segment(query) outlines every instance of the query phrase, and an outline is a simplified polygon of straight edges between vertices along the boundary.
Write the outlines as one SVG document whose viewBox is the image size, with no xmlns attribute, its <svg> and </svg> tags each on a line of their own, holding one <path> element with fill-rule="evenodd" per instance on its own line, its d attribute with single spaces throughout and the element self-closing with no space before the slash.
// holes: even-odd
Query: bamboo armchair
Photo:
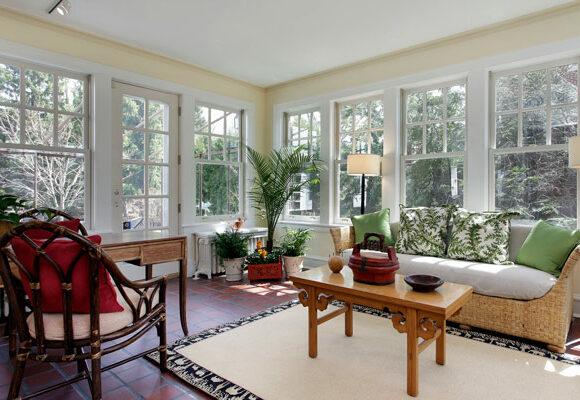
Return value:
<svg viewBox="0 0 580 400">
<path fill-rule="evenodd" d="M 0 274 L 5 284 L 10 306 L 11 317 L 14 321 L 18 337 L 17 352 L 14 361 L 14 370 L 7 399 L 18 399 L 25 368 L 28 360 L 47 362 L 77 362 L 78 375 L 71 379 L 55 384 L 23 398 L 29 398 L 84 379 L 88 380 L 93 399 L 101 399 L 101 373 L 156 350 L 160 351 L 160 369 L 165 372 L 167 363 L 166 342 L 166 276 L 158 277 L 150 280 L 135 282 L 127 279 L 119 270 L 114 262 L 96 245 L 84 237 L 58 225 L 37 221 L 31 221 L 15 227 L 0 239 Z M 43 313 L 39 274 L 40 266 L 54 269 L 60 278 L 63 313 L 51 314 Z M 90 295 L 89 314 L 72 314 L 72 272 L 83 257 L 87 257 L 89 269 L 89 291 Z M 136 341 L 155 326 L 159 339 L 159 346 L 102 368 L 101 363 L 102 357 L 121 349 Z M 81 251 L 73 260 L 67 274 L 44 250 L 58 238 L 67 238 L 80 245 Z M 100 314 L 99 271 L 103 267 L 110 275 L 117 294 L 117 299 L 126 311 Z M 35 251 L 32 273 L 21 263 L 9 246 L 12 238 L 21 238 Z M 22 277 L 27 276 L 32 294 L 29 311 L 26 306 L 22 287 L 23 281 L 11 274 L 10 263 L 15 263 Z M 41 229 L 51 233 L 50 238 L 39 244 L 26 236 L 26 232 L 31 229 Z M 111 343 L 106 348 L 104 343 Z M 42 258 L 46 263 L 40 264 Z"/>
</svg>

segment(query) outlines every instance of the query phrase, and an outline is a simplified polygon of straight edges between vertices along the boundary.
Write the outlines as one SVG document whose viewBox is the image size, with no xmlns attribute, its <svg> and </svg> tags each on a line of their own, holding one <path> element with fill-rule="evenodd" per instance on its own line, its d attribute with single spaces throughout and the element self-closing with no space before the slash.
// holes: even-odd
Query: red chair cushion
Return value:
<svg viewBox="0 0 580 400">
<path fill-rule="evenodd" d="M 79 232 L 80 225 L 81 223 L 80 219 L 73 219 L 71 220 L 66 220 L 54 222 L 54 224 L 62 226 L 73 231 L 77 233 Z M 31 229 L 26 232 L 27 236 L 32 239 L 47 239 L 52 236 L 52 232 L 47 231 L 40 229 Z"/>
<path fill-rule="evenodd" d="M 39 264 L 39 276 L 42 310 L 47 313 L 63 313 L 63 302 L 61 280 L 58 273 L 48 261 L 41 257 Z M 89 271 L 89 257 L 85 253 L 77 262 L 72 273 L 72 312 L 77 313 L 90 313 Z M 53 241 L 46 247 L 45 252 L 61 269 L 65 275 L 82 248 L 74 241 L 64 238 Z M 118 303 L 116 293 L 109 274 L 101 264 L 99 270 L 100 313 L 106 313 L 123 311 L 123 307 Z M 35 251 L 27 242 L 19 238 L 12 238 L 11 244 L 16 257 L 29 272 L 33 273 Z M 21 277 L 26 294 L 32 299 L 32 292 L 28 278 L 25 274 L 21 273 Z M 101 243 L 100 235 L 88 236 L 87 239 L 97 244 Z M 34 240 L 35 244 L 41 246 L 44 240 Z"/>
</svg>

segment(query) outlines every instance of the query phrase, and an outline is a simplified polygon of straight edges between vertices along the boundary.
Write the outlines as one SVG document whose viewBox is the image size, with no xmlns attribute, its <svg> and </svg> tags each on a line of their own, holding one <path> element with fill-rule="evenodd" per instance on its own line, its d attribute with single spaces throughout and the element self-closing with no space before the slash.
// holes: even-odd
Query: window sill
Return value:
<svg viewBox="0 0 580 400">
<path fill-rule="evenodd" d="M 279 222 L 279 225 L 283 227 L 291 227 L 306 228 L 311 229 L 317 231 L 326 231 L 331 228 L 338 227 L 347 226 L 347 224 L 329 224 L 318 222 L 301 221 L 291 220 L 284 220 Z"/>
</svg>

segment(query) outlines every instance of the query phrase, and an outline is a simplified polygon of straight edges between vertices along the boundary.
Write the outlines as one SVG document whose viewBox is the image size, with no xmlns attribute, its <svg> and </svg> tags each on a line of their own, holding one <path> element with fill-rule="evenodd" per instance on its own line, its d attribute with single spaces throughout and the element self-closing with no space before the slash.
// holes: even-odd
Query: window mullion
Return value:
<svg viewBox="0 0 580 400">
<path fill-rule="evenodd" d="M 551 67 L 546 69 L 547 84 L 545 105 L 546 109 L 546 144 L 551 146 L 552 142 L 552 113 L 551 94 L 552 72 Z"/>
<path fill-rule="evenodd" d="M 519 92 L 518 97 L 518 122 L 517 143 L 518 147 L 523 146 L 523 74 L 518 74 L 518 88 Z"/>
<path fill-rule="evenodd" d="M 423 134 L 422 141 L 422 152 L 423 154 L 427 154 L 427 148 L 426 150 L 427 142 L 426 126 L 427 122 L 427 108 L 426 104 L 427 100 L 426 96 L 426 92 L 422 92 L 423 102 L 423 115 L 422 136 Z"/>
<path fill-rule="evenodd" d="M 55 74 L 53 74 L 53 96 L 52 94 L 53 102 L 53 107 L 51 111 L 53 112 L 53 146 L 59 146 L 60 142 L 58 136 L 58 95 L 57 97 L 58 89 L 58 76 Z"/>
</svg>

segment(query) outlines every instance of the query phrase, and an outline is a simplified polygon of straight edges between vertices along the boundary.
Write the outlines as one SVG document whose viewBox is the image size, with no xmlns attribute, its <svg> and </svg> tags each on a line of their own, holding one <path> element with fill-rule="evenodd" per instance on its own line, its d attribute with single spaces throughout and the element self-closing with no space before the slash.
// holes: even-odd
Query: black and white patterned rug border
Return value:
<svg viewBox="0 0 580 400">
<path fill-rule="evenodd" d="M 180 339 L 168 347 L 168 370 L 194 387 L 220 400 L 261 400 L 261 398 L 240 386 L 218 375 L 180 354 L 178 350 L 212 337 L 249 324 L 293 307 L 299 304 L 298 300 L 293 300 L 219 326 L 205 330 L 197 334 Z M 567 354 L 554 353 L 540 346 L 524 342 L 516 338 L 500 336 L 495 334 L 473 330 L 466 330 L 448 324 L 446 333 L 461 337 L 550 359 L 573 365 L 580 365 L 580 358 Z M 354 310 L 360 312 L 384 318 L 391 318 L 389 313 L 363 306 L 354 305 Z M 147 355 L 149 360 L 159 363 L 159 352 L 154 352 Z M 341 305 L 336 300 L 333 305 Z"/>
</svg>

